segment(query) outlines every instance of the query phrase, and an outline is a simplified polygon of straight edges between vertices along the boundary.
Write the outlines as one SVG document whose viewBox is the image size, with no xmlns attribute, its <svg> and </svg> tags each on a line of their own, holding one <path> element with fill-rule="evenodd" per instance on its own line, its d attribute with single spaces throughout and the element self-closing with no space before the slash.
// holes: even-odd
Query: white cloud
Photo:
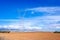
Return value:
<svg viewBox="0 0 60 40">
<path fill-rule="evenodd" d="M 49 28 L 54 28 L 55 24 L 57 24 L 58 21 L 60 21 L 60 16 L 53 15 L 53 14 L 57 14 L 60 15 L 57 13 L 60 13 L 59 10 L 60 12 L 60 7 L 38 7 L 36 8 L 26 9 L 25 12 L 31 10 L 33 15 L 35 11 L 36 12 L 45 12 L 49 14 L 46 16 L 41 16 L 43 17 L 40 16 L 28 18 L 24 18 L 24 20 L 23 21 L 19 21 L 21 26 L 20 28 L 20 26 L 17 28 L 22 29 L 30 29 L 28 30 L 33 29 L 41 29 L 39 30 L 43 29 L 44 30 L 43 28 L 47 27 L 46 28 L 47 28 L 51 27 Z M 24 17 L 26 15 L 24 12 Z M 52 16 L 51 17 L 51 15 L 52 15 Z M 23 22 L 23 23 L 22 24 L 22 22 Z M 58 28 L 59 28 L 59 27 L 58 26 Z M 47 30 L 48 29 L 46 29 L 46 30 Z"/>
<path fill-rule="evenodd" d="M 41 29 L 45 30 L 43 28 L 47 27 L 45 28 L 47 28 L 52 27 L 50 28 L 60 28 L 57 24 L 58 21 L 60 21 L 60 16 L 53 16 L 55 15 L 49 16 L 49 15 L 57 13 L 59 10 L 60 12 L 60 7 L 37 7 L 39 8 L 26 9 L 25 11 L 31 10 L 37 12 L 45 12 L 49 14 L 48 16 L 41 16 L 43 17 L 39 16 L 30 18 L 24 18 L 23 22 L 22 20 L 21 22 L 22 18 L 21 20 L 9 20 L 11 22 L 10 24 L 6 26 L 6 25 L 3 27 L 7 27 L 8 26 L 10 28 L 14 28 L 17 29 L 15 28 L 20 29 L 25 29 L 32 30 L 36 29 L 43 30 Z M 31 13 L 34 14 L 34 12 Z M 7 20 L 5 20 L 5 21 L 9 21 Z M 25 14 L 24 13 L 24 15 L 25 15 Z M 12 23 L 12 21 L 13 21 L 13 22 Z M 15 21 L 16 21 L 16 22 L 15 23 Z M 60 24 L 59 23 L 59 25 L 60 25 Z M 1 27 L 1 26 L 0 25 L 0 27 Z M 55 26 L 56 26 L 57 27 L 55 27 Z M 47 30 L 48 29 L 46 29 L 46 30 Z"/>
<path fill-rule="evenodd" d="M 36 8 L 26 9 L 25 11 L 31 10 L 32 11 L 43 12 L 51 13 L 55 13 L 56 11 L 60 11 L 60 7 L 38 7 Z"/>
<path fill-rule="evenodd" d="M 3 25 L 0 25 L 0 29 L 2 26 Z"/>
<path fill-rule="evenodd" d="M 35 26 L 37 27 L 27 27 L 24 29 L 32 30 L 36 29 L 37 30 L 41 30 L 42 28 L 43 27 L 39 27 Z"/>
<path fill-rule="evenodd" d="M 16 19 L 0 19 L 0 21 L 9 21 L 14 22 L 15 20 L 15 22 L 20 20 Z"/>
<path fill-rule="evenodd" d="M 7 25 L 3 25 L 3 28 L 8 28 L 8 26 Z"/>
<path fill-rule="evenodd" d="M 46 31 L 48 28 L 52 28 L 56 29 L 55 25 L 56 27 L 56 24 L 58 28 L 57 22 L 60 21 L 60 16 L 42 16 L 44 17 L 37 16 L 39 17 L 35 17 L 28 19 L 26 19 L 24 20 L 25 24 L 24 22 L 24 27 L 28 29 L 36 29 L 34 28 L 39 29 L 37 28 L 41 29 L 39 28 L 40 26 L 42 30 L 43 29 L 44 31 L 44 28 L 47 28 Z M 60 25 L 60 24 L 59 23 L 59 25 Z"/>
<path fill-rule="evenodd" d="M 59 29 L 60 29 L 60 27 L 55 27 Z"/>
<path fill-rule="evenodd" d="M 15 25 L 8 25 L 9 28 L 15 28 Z"/>
<path fill-rule="evenodd" d="M 51 28 L 55 28 L 54 26 L 55 26 L 56 23 L 59 21 L 60 21 L 60 16 L 43 16 L 43 17 L 38 16 L 38 17 L 28 18 L 28 19 L 24 19 L 23 24 L 22 21 L 19 21 L 19 22 L 11 22 L 10 24 L 7 25 L 4 25 L 5 28 L 9 28 L 9 29 L 12 28 L 12 29 L 22 29 L 23 30 L 23 29 L 27 29 L 27 30 L 34 30 L 37 31 L 37 30 L 44 30 L 45 27 L 47 28 L 51 27 Z M 56 27 L 59 28 L 59 27 Z M 20 23 L 20 24 L 19 23 Z M 60 24 L 59 25 L 60 25 Z M 36 29 L 36 30 L 35 29 Z M 46 29 L 47 30 L 47 29 Z"/>
<path fill-rule="evenodd" d="M 60 17 L 60 7 L 38 7 L 36 8 L 26 9 L 25 12 L 30 11 L 31 11 L 31 14 L 33 14 L 37 13 L 37 15 L 39 11 L 39 14 L 40 16 L 57 16 L 59 15 Z M 40 14 L 42 13 L 42 15 L 41 15 Z M 26 16 L 26 13 L 25 14 Z"/>
<path fill-rule="evenodd" d="M 60 24 L 52 24 L 54 25 L 50 25 L 53 26 L 55 28 L 60 29 Z"/>
</svg>

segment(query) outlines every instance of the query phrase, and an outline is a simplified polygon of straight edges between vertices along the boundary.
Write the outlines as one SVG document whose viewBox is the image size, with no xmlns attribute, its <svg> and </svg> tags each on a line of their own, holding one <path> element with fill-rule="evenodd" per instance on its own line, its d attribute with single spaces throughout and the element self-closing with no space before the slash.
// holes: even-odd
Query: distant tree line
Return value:
<svg viewBox="0 0 60 40">
<path fill-rule="evenodd" d="M 10 31 L 0 31 L 0 33 L 10 33 Z"/>
<path fill-rule="evenodd" d="M 56 31 L 53 33 L 60 33 L 60 31 Z"/>
</svg>

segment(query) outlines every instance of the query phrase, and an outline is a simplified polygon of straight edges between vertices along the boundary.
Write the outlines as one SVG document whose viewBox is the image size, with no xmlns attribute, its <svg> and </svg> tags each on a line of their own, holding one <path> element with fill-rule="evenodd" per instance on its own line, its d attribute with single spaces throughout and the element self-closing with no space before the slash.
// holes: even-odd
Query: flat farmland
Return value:
<svg viewBox="0 0 60 40">
<path fill-rule="evenodd" d="M 56 33 L 46 32 L 12 32 L 10 33 L 0 33 L 0 40 L 60 40 L 60 33 Z"/>
</svg>

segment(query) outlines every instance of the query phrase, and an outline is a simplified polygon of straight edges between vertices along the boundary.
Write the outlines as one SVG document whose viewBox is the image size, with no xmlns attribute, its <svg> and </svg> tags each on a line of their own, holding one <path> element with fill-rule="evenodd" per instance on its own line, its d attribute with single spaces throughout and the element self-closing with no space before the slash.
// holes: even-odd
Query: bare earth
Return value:
<svg viewBox="0 0 60 40">
<path fill-rule="evenodd" d="M 22 32 L 19 32 L 15 33 L 0 33 L 0 40 L 60 40 L 60 33 L 56 33 L 44 32 L 24 32 L 26 33 Z"/>
</svg>

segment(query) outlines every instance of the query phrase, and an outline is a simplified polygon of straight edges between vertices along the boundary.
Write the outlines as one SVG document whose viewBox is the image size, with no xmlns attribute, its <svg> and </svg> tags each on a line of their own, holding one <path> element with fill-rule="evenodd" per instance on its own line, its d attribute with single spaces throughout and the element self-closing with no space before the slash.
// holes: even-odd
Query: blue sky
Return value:
<svg viewBox="0 0 60 40">
<path fill-rule="evenodd" d="M 18 14 L 17 10 L 20 9 L 18 10 L 23 10 L 29 8 L 44 7 L 46 6 L 50 7 L 51 6 L 60 6 L 60 2 L 59 4 L 60 1 L 58 0 L 0 0 L 0 19 L 17 19 L 18 15 Z M 13 15 L 14 15 L 14 16 L 13 17 Z"/>
<path fill-rule="evenodd" d="M 29 31 L 32 31 L 30 30 L 35 31 L 33 30 L 38 31 L 53 31 L 57 30 L 60 31 L 60 25 L 59 27 L 60 23 L 60 0 L 0 0 L 0 28 L 9 28 L 22 30 L 25 29 Z M 24 26 L 24 27 L 23 28 L 23 26 Z"/>
</svg>

